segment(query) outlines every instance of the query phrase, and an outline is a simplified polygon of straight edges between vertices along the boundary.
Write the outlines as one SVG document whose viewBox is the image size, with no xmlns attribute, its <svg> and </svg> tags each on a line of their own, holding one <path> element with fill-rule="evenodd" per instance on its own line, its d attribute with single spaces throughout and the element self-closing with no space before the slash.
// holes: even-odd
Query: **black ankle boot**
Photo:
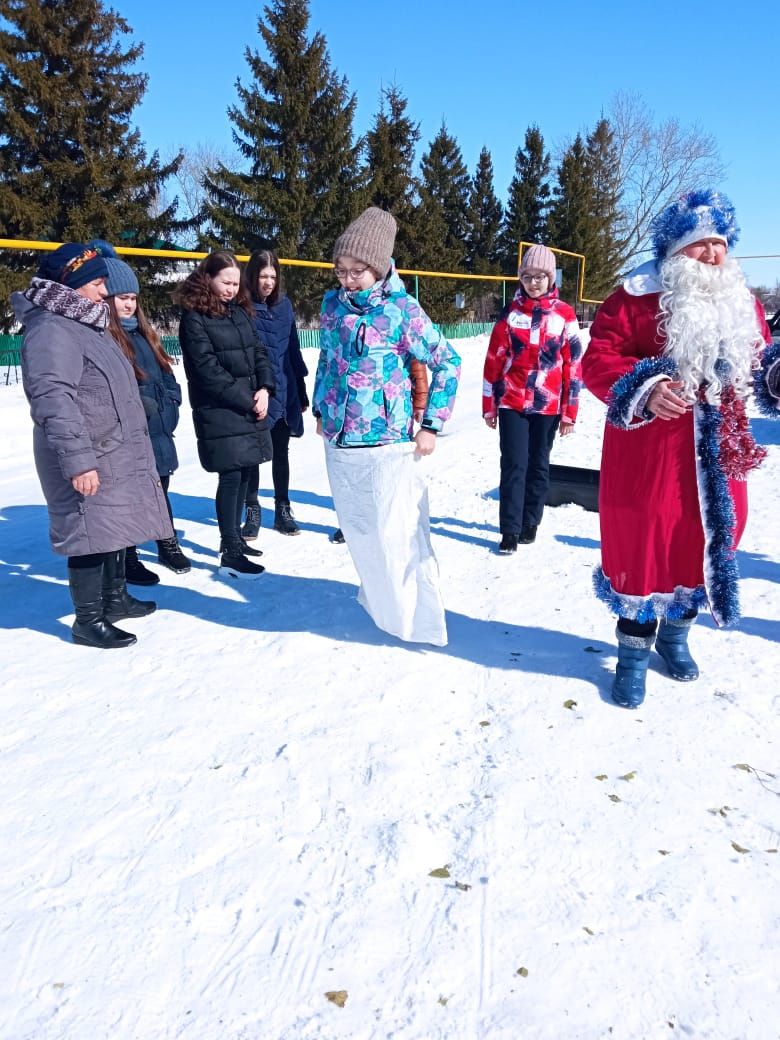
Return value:
<svg viewBox="0 0 780 1040">
<path fill-rule="evenodd" d="M 190 561 L 183 553 L 176 537 L 157 541 L 158 555 L 158 562 L 171 570 L 175 573 L 179 574 L 188 573 L 191 569 L 191 565 Z"/>
<path fill-rule="evenodd" d="M 261 524 L 261 507 L 258 503 L 246 504 L 246 514 L 245 521 L 241 530 L 241 535 L 244 541 L 253 541 L 258 537 Z"/>
<path fill-rule="evenodd" d="M 537 526 L 530 525 L 523 528 L 518 538 L 518 542 L 521 544 L 530 544 L 535 541 L 537 532 Z"/>
<path fill-rule="evenodd" d="M 151 586 L 159 583 L 160 579 L 158 575 L 145 567 L 143 563 L 139 560 L 136 546 L 130 546 L 125 551 L 125 579 L 127 583 L 142 586 Z"/>
<path fill-rule="evenodd" d="M 74 643 L 99 648 L 120 648 L 132 645 L 137 641 L 137 637 L 116 627 L 105 618 L 102 593 L 103 577 L 103 563 L 89 568 L 69 568 L 68 572 L 70 592 L 74 607 L 76 618 L 72 626 L 72 638 Z"/>
<path fill-rule="evenodd" d="M 245 555 L 246 547 L 244 542 L 239 538 L 227 538 L 222 541 L 220 549 L 221 555 L 219 573 L 230 578 L 249 580 L 259 578 L 265 569 L 262 565 L 251 562 Z"/>
<path fill-rule="evenodd" d="M 103 567 L 103 605 L 106 619 L 111 622 L 125 618 L 137 618 L 146 616 L 157 609 L 156 603 L 151 601 L 142 601 L 134 598 L 128 593 L 125 576 L 125 549 L 107 554 Z"/>
<path fill-rule="evenodd" d="M 300 530 L 293 517 L 289 501 L 277 501 L 275 507 L 274 529 L 285 535 L 298 535 Z"/>
</svg>

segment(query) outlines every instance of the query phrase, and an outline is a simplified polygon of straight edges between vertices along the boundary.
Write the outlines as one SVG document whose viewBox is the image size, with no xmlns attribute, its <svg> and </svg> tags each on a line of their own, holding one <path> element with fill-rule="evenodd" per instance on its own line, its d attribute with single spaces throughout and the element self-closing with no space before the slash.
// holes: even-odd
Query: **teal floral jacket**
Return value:
<svg viewBox="0 0 780 1040">
<path fill-rule="evenodd" d="M 314 415 L 321 418 L 324 437 L 344 447 L 375 446 L 413 439 L 410 363 L 413 358 L 423 363 L 433 372 L 422 425 L 438 432 L 451 415 L 460 375 L 461 359 L 414 299 L 408 295 L 393 265 L 386 278 L 359 292 L 348 293 L 343 288 L 325 293 L 321 314 L 320 355 L 315 381 L 312 408 Z"/>
</svg>

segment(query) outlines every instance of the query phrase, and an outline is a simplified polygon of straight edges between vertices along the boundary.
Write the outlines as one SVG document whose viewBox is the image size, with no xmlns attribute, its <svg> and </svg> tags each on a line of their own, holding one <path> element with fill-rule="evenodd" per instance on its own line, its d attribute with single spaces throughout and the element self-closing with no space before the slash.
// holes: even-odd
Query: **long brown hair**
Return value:
<svg viewBox="0 0 780 1040">
<path fill-rule="evenodd" d="M 110 296 L 107 300 L 110 314 L 108 330 L 124 354 L 133 366 L 137 380 L 145 380 L 148 374 L 138 365 L 132 345 L 118 315 L 114 297 Z M 159 336 L 149 322 L 138 299 L 135 315 L 138 322 L 138 330 L 151 347 L 152 351 L 162 370 L 166 372 L 172 372 L 171 359 L 163 347 Z"/>
<path fill-rule="evenodd" d="M 281 270 L 278 258 L 272 250 L 259 250 L 252 253 L 245 271 L 246 281 L 253 300 L 271 305 L 276 304 L 282 294 L 281 287 Z M 268 267 L 272 267 L 276 274 L 276 283 L 272 292 L 263 300 L 260 296 L 258 290 L 258 278 L 261 271 Z"/>
<path fill-rule="evenodd" d="M 240 274 L 239 289 L 234 303 L 243 308 L 251 317 L 253 313 L 251 297 L 248 291 L 244 274 L 235 256 L 230 251 L 220 250 L 212 253 L 199 263 L 197 267 L 184 282 L 180 284 L 172 294 L 172 301 L 186 310 L 192 310 L 213 317 L 224 317 L 228 312 L 228 308 L 211 289 L 211 278 L 226 268 L 236 268 Z"/>
</svg>

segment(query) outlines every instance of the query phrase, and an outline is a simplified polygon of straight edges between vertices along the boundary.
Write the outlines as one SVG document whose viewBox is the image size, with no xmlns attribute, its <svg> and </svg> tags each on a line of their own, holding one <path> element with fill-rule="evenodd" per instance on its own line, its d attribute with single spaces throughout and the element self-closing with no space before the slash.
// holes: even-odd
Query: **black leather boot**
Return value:
<svg viewBox="0 0 780 1040">
<path fill-rule="evenodd" d="M 133 645 L 137 640 L 135 635 L 118 629 L 105 618 L 104 613 L 102 589 L 103 585 L 103 563 L 87 568 L 68 568 L 69 588 L 75 611 L 76 619 L 72 626 L 72 638 L 74 643 L 99 648 L 119 648 Z"/>
<path fill-rule="evenodd" d="M 155 602 L 137 600 L 128 593 L 125 576 L 125 549 L 107 554 L 103 567 L 103 603 L 106 619 L 111 622 L 126 618 L 137 618 L 146 616 L 156 610 L 157 606 Z"/>
</svg>

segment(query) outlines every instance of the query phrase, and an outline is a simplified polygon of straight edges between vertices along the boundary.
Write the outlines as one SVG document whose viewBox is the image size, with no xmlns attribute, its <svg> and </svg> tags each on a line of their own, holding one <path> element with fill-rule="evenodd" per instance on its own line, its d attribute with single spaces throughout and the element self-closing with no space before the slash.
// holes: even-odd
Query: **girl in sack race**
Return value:
<svg viewBox="0 0 780 1040">
<path fill-rule="evenodd" d="M 361 582 L 358 599 L 379 628 L 405 641 L 446 646 L 447 634 L 437 563 L 430 540 L 426 461 L 435 449 L 437 435 L 451 415 L 460 375 L 460 358 L 404 287 L 391 260 L 397 225 L 390 213 L 371 206 L 352 222 L 334 245 L 334 266 L 341 287 L 325 294 L 321 315 L 321 348 L 311 407 L 317 420 L 317 432 L 324 437 L 327 471 L 338 520 Z M 415 436 L 410 374 L 413 359 L 426 365 L 433 373 L 420 426 Z"/>
</svg>

